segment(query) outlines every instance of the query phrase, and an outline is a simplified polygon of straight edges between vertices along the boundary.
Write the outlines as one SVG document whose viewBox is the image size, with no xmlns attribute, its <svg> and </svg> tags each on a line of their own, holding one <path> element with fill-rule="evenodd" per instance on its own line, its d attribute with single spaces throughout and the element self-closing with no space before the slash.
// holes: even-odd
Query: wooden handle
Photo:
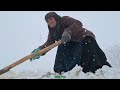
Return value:
<svg viewBox="0 0 120 90">
<path fill-rule="evenodd" d="M 37 55 L 40 55 L 48 51 L 57 46 L 61 44 L 63 42 L 60 40 L 51 45 L 45 48 L 40 50 L 41 51 L 37 51 L 39 52 L 35 54 L 30 54 L 24 57 L 17 61 L 13 63 L 8 66 L 7 66 L 1 70 L 0 71 L 0 75 L 8 71 L 12 68 L 18 65 L 19 64 L 23 63 L 23 62 L 28 60 L 32 58 Z"/>
</svg>

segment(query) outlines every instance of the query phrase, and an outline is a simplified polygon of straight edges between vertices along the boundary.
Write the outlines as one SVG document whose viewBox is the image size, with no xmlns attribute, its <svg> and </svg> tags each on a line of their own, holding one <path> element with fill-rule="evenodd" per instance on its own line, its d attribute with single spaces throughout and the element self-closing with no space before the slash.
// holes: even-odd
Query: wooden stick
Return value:
<svg viewBox="0 0 120 90">
<path fill-rule="evenodd" d="M 0 75 L 7 72 L 8 71 L 12 68 L 30 59 L 37 55 L 40 55 L 48 51 L 57 46 L 61 44 L 63 42 L 60 40 L 51 45 L 45 48 L 40 50 L 41 51 L 37 51 L 39 52 L 35 54 L 30 54 L 26 56 L 15 62 L 11 64 L 0 70 Z"/>
</svg>

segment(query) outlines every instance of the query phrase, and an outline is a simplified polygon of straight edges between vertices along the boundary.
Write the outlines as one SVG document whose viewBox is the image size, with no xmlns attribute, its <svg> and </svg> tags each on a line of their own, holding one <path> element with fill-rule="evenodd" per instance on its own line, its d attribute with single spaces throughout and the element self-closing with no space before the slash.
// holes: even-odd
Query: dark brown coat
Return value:
<svg viewBox="0 0 120 90">
<path fill-rule="evenodd" d="M 95 35 L 90 31 L 84 28 L 83 29 L 83 24 L 78 20 L 75 19 L 68 16 L 63 16 L 61 20 L 61 23 L 63 28 L 64 29 L 60 30 L 59 34 L 61 34 L 62 36 L 62 34 L 65 30 L 69 32 L 71 35 L 71 40 L 69 41 L 79 42 L 85 38 L 86 36 L 90 36 L 94 38 L 95 38 Z M 44 48 L 54 43 L 56 41 L 52 39 L 56 36 L 54 35 L 53 34 L 54 31 L 49 31 L 48 37 L 47 41 L 42 45 L 38 47 L 40 48 Z"/>
</svg>

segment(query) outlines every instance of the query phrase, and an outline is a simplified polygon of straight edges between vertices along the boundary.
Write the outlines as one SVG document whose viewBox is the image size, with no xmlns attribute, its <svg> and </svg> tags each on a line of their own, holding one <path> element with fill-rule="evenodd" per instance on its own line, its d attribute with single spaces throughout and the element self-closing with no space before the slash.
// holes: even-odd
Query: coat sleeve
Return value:
<svg viewBox="0 0 120 90">
<path fill-rule="evenodd" d="M 83 25 L 80 21 L 75 19 L 68 16 L 64 16 L 63 18 L 62 16 L 63 25 L 65 26 L 65 30 L 69 32 L 72 37 L 73 35 L 73 37 L 78 35 L 82 30 L 82 27 Z"/>
<path fill-rule="evenodd" d="M 49 32 L 47 40 L 44 44 L 38 47 L 39 48 L 43 49 L 44 48 L 54 43 L 54 41 L 52 40 L 50 32 Z"/>
</svg>

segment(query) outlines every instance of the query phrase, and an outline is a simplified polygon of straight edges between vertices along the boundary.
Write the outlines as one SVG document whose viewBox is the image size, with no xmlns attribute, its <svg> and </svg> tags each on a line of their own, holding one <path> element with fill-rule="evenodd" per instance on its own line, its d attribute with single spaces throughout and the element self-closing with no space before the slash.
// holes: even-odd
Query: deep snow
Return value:
<svg viewBox="0 0 120 90">
<path fill-rule="evenodd" d="M 45 70 L 43 65 L 41 70 L 40 68 L 42 67 L 35 68 L 31 67 L 32 68 L 28 70 L 23 68 L 22 70 L 18 69 L 16 70 L 14 69 L 0 76 L 0 79 L 120 79 L 120 59 L 119 55 L 120 51 L 120 46 L 118 45 L 116 45 L 110 48 L 105 50 L 104 52 L 106 53 L 108 60 L 113 67 L 111 68 L 107 66 L 103 66 L 102 68 L 97 70 L 95 74 L 90 72 L 86 73 L 86 75 L 83 71 L 82 73 L 82 67 L 75 65 L 77 66 L 70 71 L 65 73 L 64 72 L 61 76 L 58 74 L 54 73 L 54 72 L 50 66 L 53 67 L 53 65 L 48 65 L 48 69 L 47 67 Z M 54 55 L 55 51 L 55 50 L 53 50 L 52 52 Z M 46 58 L 46 59 L 49 59 L 48 55 Z M 45 62 L 47 66 L 47 60 Z M 28 62 L 33 63 L 29 61 L 28 61 Z M 36 61 L 32 61 L 34 62 Z"/>
</svg>

